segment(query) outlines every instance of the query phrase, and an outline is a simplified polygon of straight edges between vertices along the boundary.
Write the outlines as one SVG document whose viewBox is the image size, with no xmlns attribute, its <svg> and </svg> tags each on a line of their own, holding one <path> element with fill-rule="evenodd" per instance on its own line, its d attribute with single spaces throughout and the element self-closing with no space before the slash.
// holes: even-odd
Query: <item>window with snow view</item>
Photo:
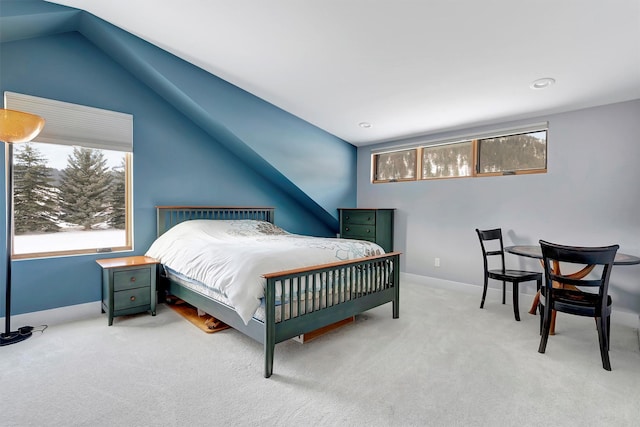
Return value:
<svg viewBox="0 0 640 427">
<path fill-rule="evenodd" d="M 33 142 L 14 145 L 13 157 L 14 169 L 13 210 L 14 214 L 13 245 L 13 258 L 25 258 L 125 250 L 132 249 L 130 212 L 131 186 L 131 153 L 76 146 L 38 143 L 37 139 Z"/>
</svg>

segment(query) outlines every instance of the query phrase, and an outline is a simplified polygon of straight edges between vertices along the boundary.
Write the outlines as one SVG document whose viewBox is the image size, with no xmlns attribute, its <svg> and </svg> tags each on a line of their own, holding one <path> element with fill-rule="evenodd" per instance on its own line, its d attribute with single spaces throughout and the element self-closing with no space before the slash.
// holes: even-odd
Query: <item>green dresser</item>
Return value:
<svg viewBox="0 0 640 427">
<path fill-rule="evenodd" d="M 395 209 L 372 209 L 350 208 L 339 208 L 340 234 L 341 238 L 347 238 L 371 241 L 377 243 L 387 252 L 393 252 L 394 228 L 394 213 Z"/>
<path fill-rule="evenodd" d="M 156 270 L 158 262 L 152 258 L 144 256 L 132 256 L 122 258 L 100 259 L 95 261 L 102 267 L 102 311 L 107 312 L 109 326 L 113 325 L 113 317 L 150 311 L 152 315 L 156 315 Z"/>
</svg>

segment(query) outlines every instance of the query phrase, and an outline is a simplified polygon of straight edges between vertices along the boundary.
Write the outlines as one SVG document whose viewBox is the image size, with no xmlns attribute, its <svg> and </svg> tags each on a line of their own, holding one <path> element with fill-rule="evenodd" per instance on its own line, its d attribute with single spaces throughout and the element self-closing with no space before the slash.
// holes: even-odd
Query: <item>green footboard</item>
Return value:
<svg viewBox="0 0 640 427">
<path fill-rule="evenodd" d="M 265 299 L 265 333 L 264 337 L 265 363 L 265 377 L 271 376 L 273 369 L 273 358 L 275 344 L 299 335 L 304 334 L 391 301 L 393 318 L 399 318 L 399 251 L 383 255 L 307 268 L 274 273 L 263 275 L 267 280 Z"/>
</svg>

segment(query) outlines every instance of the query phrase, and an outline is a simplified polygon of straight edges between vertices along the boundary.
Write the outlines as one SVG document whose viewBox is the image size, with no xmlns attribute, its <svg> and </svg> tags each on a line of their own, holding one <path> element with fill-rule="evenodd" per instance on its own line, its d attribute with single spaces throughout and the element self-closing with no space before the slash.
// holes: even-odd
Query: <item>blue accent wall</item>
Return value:
<svg viewBox="0 0 640 427">
<path fill-rule="evenodd" d="M 355 147 L 264 101 L 113 26 L 86 13 L 40 1 L 0 0 L 0 89 L 128 113 L 134 116 L 133 192 L 134 196 L 134 252 L 108 255 L 119 256 L 143 254 L 155 238 L 155 206 L 186 204 L 275 206 L 276 224 L 294 233 L 333 237 L 338 230 L 336 208 L 356 206 L 356 151 Z M 106 255 L 90 255 L 13 261 L 12 315 L 100 300 L 100 270 L 95 260 Z M 0 316 L 4 316 L 5 300 L 2 291 Z M 1 209 L 4 222 L 4 200 L 2 196 Z M 5 239 L 2 229 L 0 240 Z"/>
</svg>

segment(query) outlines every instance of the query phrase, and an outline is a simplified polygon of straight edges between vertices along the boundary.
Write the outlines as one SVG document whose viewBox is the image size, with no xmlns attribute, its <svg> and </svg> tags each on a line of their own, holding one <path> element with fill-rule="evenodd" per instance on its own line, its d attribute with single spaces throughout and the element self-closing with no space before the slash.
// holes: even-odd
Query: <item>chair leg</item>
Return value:
<svg viewBox="0 0 640 427">
<path fill-rule="evenodd" d="M 542 329 L 541 338 L 538 351 L 540 353 L 545 353 L 551 324 L 551 305 L 547 300 L 547 305 L 545 305 L 544 310 L 543 318 L 544 318 Z"/>
<path fill-rule="evenodd" d="M 606 329 L 607 335 L 606 333 L 607 339 L 607 350 L 610 350 L 610 341 L 611 343 L 610 336 L 610 327 L 611 325 L 610 316 L 607 316 L 606 321 L 607 328 Z"/>
<path fill-rule="evenodd" d="M 607 350 L 610 350 L 610 329 L 611 321 L 610 323 L 610 318 L 608 315 L 606 324 L 607 326 L 606 330 L 607 346 Z M 598 317 L 595 317 L 594 320 L 595 320 L 596 328 L 598 327 Z"/>
<path fill-rule="evenodd" d="M 519 294 L 518 292 L 519 286 L 518 282 L 513 282 L 513 308 L 516 321 L 520 321 L 519 310 Z"/>
<path fill-rule="evenodd" d="M 537 303 L 538 314 L 543 317 L 543 313 L 544 307 L 540 302 L 541 289 L 542 281 L 538 279 L 537 284 L 537 285 L 538 305 Z M 542 328 L 542 324 L 541 322 L 541 326 Z M 531 313 L 534 314 L 536 313 Z"/>
<path fill-rule="evenodd" d="M 607 317 L 601 317 L 596 319 L 597 323 L 597 327 L 598 333 L 601 356 L 603 367 L 606 370 L 611 371 L 611 367 L 609 358 L 608 349 L 607 331 L 608 327 L 607 323 Z"/>
<path fill-rule="evenodd" d="M 482 297 L 480 307 L 482 309 L 484 305 L 487 292 L 488 284 L 488 277 L 489 276 L 485 275 L 484 280 L 484 284 Z"/>
<path fill-rule="evenodd" d="M 538 310 L 540 319 L 539 326 L 539 334 L 542 335 L 544 318 L 544 307 L 539 301 L 538 304 Z"/>
<path fill-rule="evenodd" d="M 506 287 L 506 281 L 503 281 L 502 294 L 502 304 L 505 304 L 506 300 L 505 301 Z"/>
</svg>

